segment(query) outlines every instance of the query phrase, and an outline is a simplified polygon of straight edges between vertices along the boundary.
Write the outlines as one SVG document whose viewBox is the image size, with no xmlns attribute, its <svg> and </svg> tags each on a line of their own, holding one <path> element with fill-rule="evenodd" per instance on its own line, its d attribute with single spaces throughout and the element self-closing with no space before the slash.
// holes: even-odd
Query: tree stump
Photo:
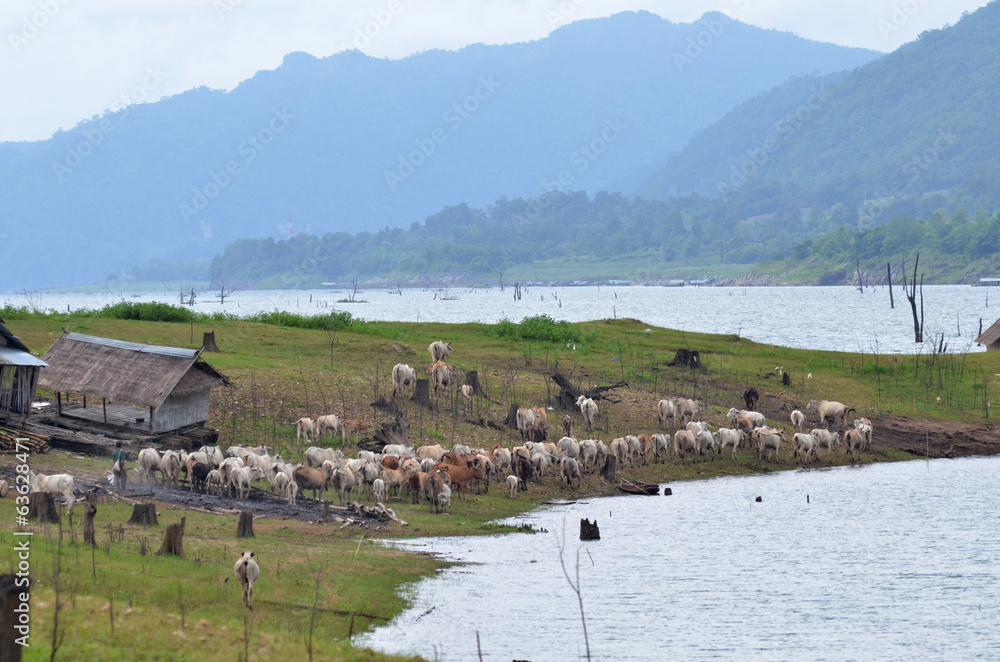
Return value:
<svg viewBox="0 0 1000 662">
<path fill-rule="evenodd" d="M 782 376 L 782 384 L 785 386 L 791 386 L 791 379 L 789 373 L 785 371 Z"/>
<path fill-rule="evenodd" d="M 29 634 L 28 625 L 20 622 L 20 615 L 27 616 L 28 603 L 20 599 L 22 593 L 29 593 L 28 585 L 17 586 L 29 577 L 18 578 L 15 574 L 0 575 L 0 634 L 0 660 L 14 662 L 20 662 L 24 648 L 15 640 Z"/>
<path fill-rule="evenodd" d="M 180 524 L 170 525 L 166 528 L 163 541 L 156 555 L 170 554 L 181 557 L 183 554 L 183 536 L 186 523 L 186 517 L 182 517 Z"/>
<path fill-rule="evenodd" d="M 249 511 L 241 511 L 239 517 L 237 535 L 238 538 L 255 538 L 253 528 L 253 514 Z"/>
<path fill-rule="evenodd" d="M 610 453 L 606 458 L 604 466 L 601 471 L 601 475 L 609 482 L 615 482 L 615 475 L 617 471 L 617 457 Z"/>
<path fill-rule="evenodd" d="M 60 516 L 55 505 L 54 499 L 52 494 L 37 492 L 32 492 L 29 497 L 29 506 L 28 519 L 38 519 L 39 523 L 48 524 L 60 524 Z"/>
<path fill-rule="evenodd" d="M 133 524 L 145 526 L 151 526 L 158 525 L 157 515 L 154 503 L 145 503 L 143 504 L 134 504 L 132 514 L 128 522 L 131 526 Z"/>
<path fill-rule="evenodd" d="M 483 398 L 491 402 L 494 402 L 484 392 L 479 379 L 477 370 L 473 370 L 466 373 L 465 378 L 465 384 L 471 386 L 473 390 L 473 394 Z"/>
<path fill-rule="evenodd" d="M 430 397 L 430 383 L 428 379 L 421 379 L 417 378 L 414 389 L 414 393 L 410 400 L 429 409 L 434 409 Z"/>
<path fill-rule="evenodd" d="M 215 338 L 215 331 L 204 332 L 202 350 L 208 352 L 221 352 L 217 346 Z"/>
<path fill-rule="evenodd" d="M 675 356 L 667 365 L 670 366 L 684 366 L 690 369 L 704 371 L 704 368 L 700 359 L 700 352 L 697 350 L 682 349 L 677 350 Z"/>
<path fill-rule="evenodd" d="M 508 413 L 503 422 L 504 425 L 512 429 L 518 429 L 517 420 L 517 412 L 520 407 L 517 403 L 511 403 Z"/>
<path fill-rule="evenodd" d="M 580 541 L 600 540 L 600 533 L 596 519 L 592 523 L 587 519 L 581 519 L 580 524 Z"/>
<path fill-rule="evenodd" d="M 96 505 L 93 501 L 89 501 L 85 510 L 84 531 L 84 543 L 91 546 L 96 547 L 94 519 L 97 511 Z"/>
</svg>

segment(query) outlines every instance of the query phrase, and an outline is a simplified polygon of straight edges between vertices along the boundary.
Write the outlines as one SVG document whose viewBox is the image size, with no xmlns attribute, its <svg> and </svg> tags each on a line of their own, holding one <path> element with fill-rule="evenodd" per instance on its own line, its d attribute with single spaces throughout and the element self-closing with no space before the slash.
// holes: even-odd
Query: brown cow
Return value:
<svg viewBox="0 0 1000 662">
<path fill-rule="evenodd" d="M 399 458 L 395 456 L 384 456 L 382 459 L 382 464 L 383 468 L 392 469 L 399 469 L 400 467 Z"/>
<path fill-rule="evenodd" d="M 538 424 L 534 424 L 527 427 L 524 433 L 527 440 L 537 443 L 543 443 L 547 438 L 547 429 L 543 426 Z"/>
<path fill-rule="evenodd" d="M 564 432 L 564 436 L 571 437 L 574 424 L 573 416 L 567 415 L 562 418 L 562 425 Z"/>
<path fill-rule="evenodd" d="M 652 452 L 654 447 L 654 443 L 651 435 L 643 433 L 636 435 L 640 443 L 640 454 L 644 465 L 648 465 L 649 461 L 649 457 Z"/>
<path fill-rule="evenodd" d="M 732 419 L 733 421 L 733 429 L 739 429 L 748 434 L 749 434 L 755 429 L 754 421 L 747 417 L 736 417 Z"/>
<path fill-rule="evenodd" d="M 478 468 L 452 466 L 443 464 L 439 464 L 434 466 L 435 471 L 442 470 L 447 470 L 448 472 L 451 484 L 457 486 L 460 498 L 468 482 L 474 480 L 478 481 L 485 480 L 485 476 L 482 470 Z"/>
<path fill-rule="evenodd" d="M 323 491 L 327 488 L 328 476 L 322 469 L 313 468 L 299 467 L 293 473 L 293 479 L 299 487 L 299 492 L 303 492 L 310 489 L 314 491 L 313 498 L 320 500 Z"/>
<path fill-rule="evenodd" d="M 341 429 L 344 441 L 349 440 L 351 436 L 354 436 L 356 441 L 359 439 L 360 433 L 369 431 L 368 425 L 364 422 L 358 419 L 348 419 L 341 422 Z"/>
</svg>

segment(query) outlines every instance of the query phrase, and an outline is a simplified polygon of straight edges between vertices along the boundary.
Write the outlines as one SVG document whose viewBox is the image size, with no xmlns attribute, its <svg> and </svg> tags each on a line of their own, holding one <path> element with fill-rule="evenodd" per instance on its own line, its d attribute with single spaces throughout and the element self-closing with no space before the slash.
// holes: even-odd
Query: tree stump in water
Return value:
<svg viewBox="0 0 1000 662">
<path fill-rule="evenodd" d="M 704 371 L 703 365 L 700 359 L 700 353 L 698 350 L 678 349 L 674 358 L 666 365 L 673 366 L 684 366 L 690 369 Z"/>
<path fill-rule="evenodd" d="M 183 536 L 186 523 L 186 517 L 183 517 L 179 524 L 170 525 L 166 528 L 163 541 L 156 555 L 171 554 L 177 556 L 183 556 Z"/>
<path fill-rule="evenodd" d="M 240 511 L 237 534 L 237 538 L 255 538 L 253 528 L 253 514 L 249 511 Z"/>
<path fill-rule="evenodd" d="M 131 525 L 153 526 L 158 524 L 155 504 L 151 503 L 145 503 L 143 504 L 134 504 L 132 514 L 128 522 Z"/>
<path fill-rule="evenodd" d="M 0 633 L 0 660 L 15 662 L 20 662 L 25 647 L 17 643 L 16 639 L 27 636 L 29 632 L 28 625 L 20 623 L 20 615 L 27 615 L 28 603 L 21 600 L 21 593 L 29 593 L 29 586 L 23 583 L 28 577 L 19 578 L 13 574 L 0 575 Z M 19 625 L 21 630 L 16 629 Z"/>
<path fill-rule="evenodd" d="M 84 543 L 91 546 L 96 547 L 94 519 L 97 511 L 96 505 L 93 501 L 89 501 L 86 506 L 84 525 Z"/>
<path fill-rule="evenodd" d="M 204 332 L 202 350 L 208 352 L 221 352 L 217 346 L 215 338 L 215 331 Z"/>
<path fill-rule="evenodd" d="M 417 379 L 415 383 L 414 393 L 410 400 L 429 409 L 434 409 L 430 397 L 430 383 L 428 379 Z"/>
<path fill-rule="evenodd" d="M 29 506 L 28 519 L 36 519 L 41 523 L 46 524 L 50 523 L 55 524 L 60 524 L 60 516 L 55 505 L 54 499 L 52 494 L 37 492 L 32 492 L 29 497 Z"/>
<path fill-rule="evenodd" d="M 615 475 L 617 471 L 617 457 L 610 453 L 606 458 L 604 466 L 601 471 L 601 475 L 609 482 L 615 482 Z"/>
<path fill-rule="evenodd" d="M 580 541 L 600 540 L 600 533 L 596 519 L 592 524 L 588 519 L 581 519 L 580 524 Z"/>
</svg>

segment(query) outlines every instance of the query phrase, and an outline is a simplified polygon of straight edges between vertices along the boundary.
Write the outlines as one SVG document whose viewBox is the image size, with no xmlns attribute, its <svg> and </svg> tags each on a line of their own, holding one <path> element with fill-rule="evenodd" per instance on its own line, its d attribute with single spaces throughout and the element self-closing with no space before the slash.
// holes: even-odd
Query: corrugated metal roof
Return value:
<svg viewBox="0 0 1000 662">
<path fill-rule="evenodd" d="M 0 363 L 10 365 L 25 366 L 48 367 L 47 363 L 27 352 L 7 346 L 0 346 Z"/>
<path fill-rule="evenodd" d="M 76 341 L 85 342 L 120 349 L 190 359 L 195 358 L 200 350 L 162 346 L 150 345 L 75 333 L 68 333 L 68 339 Z"/>
</svg>

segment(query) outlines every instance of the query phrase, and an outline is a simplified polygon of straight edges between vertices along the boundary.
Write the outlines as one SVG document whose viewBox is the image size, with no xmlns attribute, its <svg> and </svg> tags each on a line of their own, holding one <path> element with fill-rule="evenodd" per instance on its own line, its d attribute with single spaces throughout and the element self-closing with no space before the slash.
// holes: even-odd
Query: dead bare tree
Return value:
<svg viewBox="0 0 1000 662">
<path fill-rule="evenodd" d="M 907 284 L 905 265 L 905 260 L 903 267 L 904 293 L 910 304 L 913 318 L 915 339 L 915 343 L 923 343 L 923 323 L 922 274 L 920 284 L 921 306 L 921 314 L 918 318 L 916 301 L 917 289 L 917 272 L 919 260 L 919 254 L 917 254 L 913 270 L 913 274 L 911 283 Z"/>
<path fill-rule="evenodd" d="M 890 298 L 890 305 L 891 309 L 894 309 L 894 302 L 892 286 L 891 271 L 891 265 L 887 261 L 887 271 L 888 283 Z"/>
</svg>

